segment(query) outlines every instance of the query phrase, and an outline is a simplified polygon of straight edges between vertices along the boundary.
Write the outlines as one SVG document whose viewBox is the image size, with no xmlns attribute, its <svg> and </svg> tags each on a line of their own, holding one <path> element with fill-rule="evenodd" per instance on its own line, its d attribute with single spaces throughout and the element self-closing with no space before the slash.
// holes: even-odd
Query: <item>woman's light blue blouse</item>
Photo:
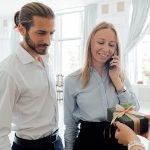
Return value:
<svg viewBox="0 0 150 150">
<path fill-rule="evenodd" d="M 101 77 L 95 69 L 91 69 L 91 75 L 89 83 L 87 87 L 83 89 L 82 88 L 82 80 L 80 77 L 80 73 L 81 71 L 79 70 L 67 76 L 65 80 L 64 93 L 64 112 L 65 134 L 65 149 L 68 150 L 72 150 L 73 148 L 73 144 L 78 131 L 78 126 L 79 120 L 89 121 L 93 122 L 97 122 L 106 121 L 107 119 L 107 108 L 114 107 L 118 104 L 122 104 L 127 101 L 131 102 L 134 106 L 135 104 L 137 111 L 139 108 L 139 104 L 137 99 L 135 95 L 132 91 L 132 90 L 131 86 L 129 82 L 125 77 L 124 82 L 124 83 L 126 87 L 126 91 L 119 94 L 116 93 L 115 88 L 109 78 L 107 68 L 105 68 Z"/>
</svg>

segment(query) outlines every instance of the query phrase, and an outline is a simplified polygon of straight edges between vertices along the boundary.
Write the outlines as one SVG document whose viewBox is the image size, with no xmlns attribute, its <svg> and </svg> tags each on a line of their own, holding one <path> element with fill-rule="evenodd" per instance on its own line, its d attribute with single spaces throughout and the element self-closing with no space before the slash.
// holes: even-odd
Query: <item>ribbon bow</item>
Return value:
<svg viewBox="0 0 150 150">
<path fill-rule="evenodd" d="M 129 118 L 133 120 L 134 124 L 134 130 L 136 133 L 140 133 L 139 129 L 140 131 L 140 119 L 134 115 L 145 116 L 143 114 L 138 112 L 134 111 L 135 106 L 132 105 L 130 106 L 126 109 L 120 105 L 118 103 L 116 106 L 116 112 L 113 113 L 113 118 L 111 122 L 112 125 L 114 123 L 116 119 L 122 117 L 124 115 L 128 116 Z"/>
</svg>

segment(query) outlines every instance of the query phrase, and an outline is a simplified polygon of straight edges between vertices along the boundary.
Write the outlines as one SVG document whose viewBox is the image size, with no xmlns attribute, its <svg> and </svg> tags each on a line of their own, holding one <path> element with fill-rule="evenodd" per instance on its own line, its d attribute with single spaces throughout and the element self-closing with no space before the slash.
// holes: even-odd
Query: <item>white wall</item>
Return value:
<svg viewBox="0 0 150 150">
<path fill-rule="evenodd" d="M 116 0 L 114 1 L 110 0 L 106 0 L 104 1 L 100 1 L 98 4 L 97 14 L 98 13 L 97 23 L 103 21 L 107 21 L 113 24 L 116 28 L 118 32 L 120 38 L 121 44 L 121 46 L 122 50 L 123 50 L 126 40 L 128 28 L 129 28 L 129 12 L 131 0 Z"/>
<path fill-rule="evenodd" d="M 138 85 L 133 85 L 133 89 L 135 93 L 139 100 L 140 106 L 140 110 L 141 112 L 150 114 L 150 86 L 148 85 L 142 85 L 138 84 L 140 85 L 136 84 Z"/>
</svg>

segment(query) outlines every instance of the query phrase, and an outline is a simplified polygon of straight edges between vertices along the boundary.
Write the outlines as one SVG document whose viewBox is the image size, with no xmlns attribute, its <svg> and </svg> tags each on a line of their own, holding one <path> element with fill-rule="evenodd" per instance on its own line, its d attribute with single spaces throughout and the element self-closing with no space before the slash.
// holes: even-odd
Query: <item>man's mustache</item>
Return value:
<svg viewBox="0 0 150 150">
<path fill-rule="evenodd" d="M 47 43 L 43 44 L 39 44 L 38 46 L 42 47 L 40 46 L 44 47 L 42 46 L 46 47 L 47 46 L 48 48 L 49 44 L 45 44 Z"/>
</svg>

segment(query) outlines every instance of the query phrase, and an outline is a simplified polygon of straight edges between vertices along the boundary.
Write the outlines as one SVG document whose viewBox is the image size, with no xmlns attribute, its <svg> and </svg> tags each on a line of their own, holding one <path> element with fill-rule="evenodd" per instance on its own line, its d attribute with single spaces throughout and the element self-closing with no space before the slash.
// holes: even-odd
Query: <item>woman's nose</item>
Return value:
<svg viewBox="0 0 150 150">
<path fill-rule="evenodd" d="M 109 45 L 108 44 L 104 44 L 103 50 L 106 52 L 109 52 Z"/>
</svg>

